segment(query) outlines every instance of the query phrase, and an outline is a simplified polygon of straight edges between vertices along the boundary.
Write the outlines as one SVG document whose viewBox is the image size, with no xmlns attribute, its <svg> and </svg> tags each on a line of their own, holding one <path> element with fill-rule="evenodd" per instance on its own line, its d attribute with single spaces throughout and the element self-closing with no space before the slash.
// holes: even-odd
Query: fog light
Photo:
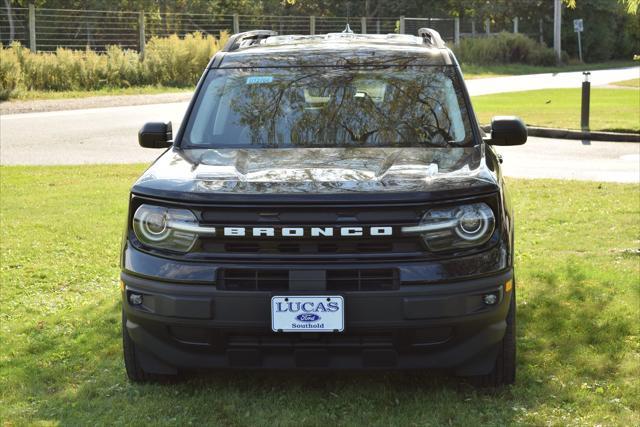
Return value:
<svg viewBox="0 0 640 427">
<path fill-rule="evenodd" d="M 131 293 L 129 296 L 129 300 L 130 304 L 135 306 L 140 305 L 142 304 L 143 300 L 143 296 L 139 294 Z"/>
<path fill-rule="evenodd" d="M 488 294 L 483 296 L 483 302 L 487 305 L 495 305 L 498 299 L 496 295 L 494 294 Z"/>
</svg>

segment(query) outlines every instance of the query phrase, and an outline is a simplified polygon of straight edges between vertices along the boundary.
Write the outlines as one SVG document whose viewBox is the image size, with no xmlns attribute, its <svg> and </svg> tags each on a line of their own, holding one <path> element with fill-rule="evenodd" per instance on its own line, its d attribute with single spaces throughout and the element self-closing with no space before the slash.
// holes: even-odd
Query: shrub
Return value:
<svg viewBox="0 0 640 427">
<path fill-rule="evenodd" d="M 463 39 L 458 47 L 455 48 L 456 54 L 460 62 L 469 64 L 482 65 L 504 64 L 519 63 L 533 65 L 551 65 L 555 64 L 555 55 L 553 49 L 547 47 L 522 34 L 516 34 L 503 32 L 493 36 L 469 39 Z"/>
<path fill-rule="evenodd" d="M 192 85 L 196 82 L 213 54 L 219 49 L 218 40 L 212 36 L 197 33 L 187 35 L 181 40 L 176 34 L 166 38 L 153 37 L 146 45 L 143 64 L 147 81 L 157 84 L 176 86 Z"/>
<path fill-rule="evenodd" d="M 106 66 L 106 59 L 101 55 L 91 51 L 80 51 L 58 48 L 55 53 L 48 52 L 40 53 L 33 53 L 19 45 L 13 48 L 17 53 L 20 60 L 21 71 L 25 88 L 29 90 L 59 90 L 96 89 L 102 86 L 101 82 L 104 78 Z"/>
<path fill-rule="evenodd" d="M 20 63 L 15 50 L 10 48 L 6 49 L 0 44 L 0 100 L 8 99 L 15 91 L 18 87 L 20 83 L 21 72 L 20 71 Z"/>
<path fill-rule="evenodd" d="M 20 89 L 35 90 L 92 90 L 108 87 L 124 87 L 144 85 L 191 86 L 195 84 L 213 54 L 228 41 L 228 33 L 222 32 L 219 38 L 194 32 L 181 38 L 175 35 L 164 38 L 153 37 L 146 45 L 144 58 L 141 62 L 138 52 L 125 50 L 117 46 L 109 46 L 104 54 L 88 50 L 72 50 L 60 48 L 53 52 L 32 53 L 17 42 L 6 48 L 0 45 L 0 98 L 6 99 Z M 491 37 L 475 39 L 464 39 L 455 49 L 460 62 L 481 65 L 520 63 L 535 65 L 551 65 L 555 63 L 554 51 L 521 34 L 501 33 Z"/>
<path fill-rule="evenodd" d="M 129 87 L 144 84 L 142 68 L 140 64 L 139 53 L 129 50 L 123 50 L 116 46 L 109 46 L 106 51 L 106 55 L 102 55 L 106 62 L 105 71 L 105 85 L 111 87 Z"/>
<path fill-rule="evenodd" d="M 16 42 L 9 47 L 0 46 L 0 99 L 7 99 L 20 89 L 61 91 L 66 90 L 92 90 L 108 87 L 127 87 L 139 85 L 157 85 L 190 86 L 195 84 L 210 59 L 228 39 L 228 33 L 222 32 L 219 38 L 199 33 L 194 33 L 181 38 L 174 35 L 166 38 L 152 38 L 146 45 L 144 58 L 141 62 L 138 52 L 130 50 L 124 50 L 117 46 L 109 46 L 103 54 L 88 50 L 74 50 L 59 48 L 54 52 L 43 52 L 33 53 Z"/>
</svg>

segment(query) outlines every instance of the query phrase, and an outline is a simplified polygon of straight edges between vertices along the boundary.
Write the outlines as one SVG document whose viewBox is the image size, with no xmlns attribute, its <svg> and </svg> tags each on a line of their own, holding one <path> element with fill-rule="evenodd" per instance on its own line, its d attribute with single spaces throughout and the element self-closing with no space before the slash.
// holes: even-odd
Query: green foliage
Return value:
<svg viewBox="0 0 640 427">
<path fill-rule="evenodd" d="M 604 61 L 614 58 L 630 58 L 635 54 L 640 53 L 640 21 L 636 15 L 626 13 L 627 7 L 616 0 L 581 0 L 576 3 L 576 8 L 563 13 L 562 42 L 562 47 L 574 57 L 578 56 L 577 34 L 573 31 L 572 19 L 584 19 L 584 31 L 581 35 L 583 57 L 586 62 Z"/>
<path fill-rule="evenodd" d="M 128 87 L 148 83 L 143 79 L 144 74 L 140 62 L 138 53 L 130 50 L 123 50 L 116 46 L 108 46 L 106 54 L 106 72 L 104 78 L 106 87 Z"/>
<path fill-rule="evenodd" d="M 220 42 L 215 38 L 209 35 L 205 36 L 199 33 L 193 33 L 181 39 L 176 34 L 166 38 L 153 37 L 147 44 L 143 63 L 146 80 L 157 84 L 176 86 L 189 84 L 194 85 L 213 54 L 218 51 L 224 41 Z"/>
<path fill-rule="evenodd" d="M 0 246 L 1 250 L 0 335 L 0 418 L 5 426 L 40 425 L 214 425 L 237 426 L 267 425 L 468 426 L 640 426 L 640 338 L 638 278 L 640 273 L 638 248 L 640 196 L 638 185 L 548 180 L 508 180 L 516 215 L 516 254 L 518 305 L 518 377 L 516 385 L 491 393 L 476 390 L 458 379 L 426 372 L 314 373 L 250 372 L 237 371 L 195 375 L 184 383 L 137 385 L 126 382 L 120 338 L 119 249 L 130 185 L 144 169 L 144 164 L 48 167 L 0 167 Z"/>
<path fill-rule="evenodd" d="M 33 53 L 16 42 L 7 48 L 0 47 L 0 98 L 6 99 L 19 89 L 28 90 L 68 91 L 91 90 L 149 85 L 193 86 L 211 58 L 229 36 L 223 32 L 219 38 L 194 32 L 181 39 L 175 35 L 167 38 L 152 38 L 146 47 L 144 60 L 141 61 L 138 53 L 131 50 L 124 50 L 117 46 L 109 46 L 104 54 L 88 50 L 74 50 L 59 48 L 54 52 L 43 52 Z"/>
<path fill-rule="evenodd" d="M 555 56 L 553 50 L 545 46 L 522 34 L 516 34 L 503 32 L 493 36 L 478 38 L 471 38 L 463 39 L 458 47 L 454 48 L 459 62 L 477 65 L 512 64 L 517 63 L 535 65 L 544 65 L 546 66 L 555 64 Z"/>
<path fill-rule="evenodd" d="M 0 100 L 8 99 L 13 94 L 20 84 L 20 79 L 21 75 L 20 70 L 20 63 L 17 55 L 14 49 L 5 49 L 0 43 Z"/>
</svg>

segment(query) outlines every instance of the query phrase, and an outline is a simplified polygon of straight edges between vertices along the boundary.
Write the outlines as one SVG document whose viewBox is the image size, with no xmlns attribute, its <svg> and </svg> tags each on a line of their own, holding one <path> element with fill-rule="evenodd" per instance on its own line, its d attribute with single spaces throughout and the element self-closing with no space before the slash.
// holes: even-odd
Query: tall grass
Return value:
<svg viewBox="0 0 640 427">
<path fill-rule="evenodd" d="M 489 37 L 466 39 L 462 39 L 460 45 L 454 49 L 459 61 L 466 64 L 483 65 L 510 64 L 514 63 L 545 66 L 554 65 L 556 61 L 555 55 L 553 49 L 549 48 L 522 34 L 516 34 L 503 32 Z"/>
<path fill-rule="evenodd" d="M 153 37 L 146 43 L 144 59 L 140 60 L 139 54 L 131 50 L 124 50 L 117 46 L 110 46 L 103 54 L 88 50 L 73 50 L 59 48 L 54 52 L 33 53 L 18 43 L 5 47 L 0 46 L 0 99 L 8 99 L 18 91 L 31 90 L 53 91 L 90 90 L 150 85 L 177 86 L 193 86 L 211 57 L 228 39 L 228 33 L 221 33 L 218 38 L 196 32 L 181 38 L 175 35 L 164 38 Z M 491 37 L 475 39 L 464 39 L 455 50 L 460 62 L 467 64 L 484 65 L 512 64 L 555 65 L 554 51 L 521 34 L 501 33 Z"/>
<path fill-rule="evenodd" d="M 194 33 L 181 38 L 175 35 L 165 38 L 152 37 L 145 46 L 145 54 L 142 60 L 137 52 L 130 50 L 124 50 L 117 46 L 109 46 L 105 53 L 98 53 L 91 50 L 71 50 L 59 47 L 55 52 L 44 52 L 34 53 L 18 43 L 5 47 L 0 46 L 0 99 L 8 99 L 19 90 L 45 90 L 49 91 L 88 90 L 150 85 L 190 86 L 194 85 L 211 57 L 226 42 L 228 35 L 222 32 L 219 38 L 199 33 Z"/>
<path fill-rule="evenodd" d="M 15 50 L 11 49 L 5 49 L 0 47 L 0 99 L 6 99 L 17 89 L 21 82 L 21 77 L 20 64 Z"/>
</svg>

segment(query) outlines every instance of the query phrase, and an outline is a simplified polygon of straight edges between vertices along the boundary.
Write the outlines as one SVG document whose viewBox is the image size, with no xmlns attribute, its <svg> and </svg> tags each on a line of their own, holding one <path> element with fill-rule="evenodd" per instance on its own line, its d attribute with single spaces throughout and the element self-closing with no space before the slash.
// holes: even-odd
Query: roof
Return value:
<svg viewBox="0 0 640 427">
<path fill-rule="evenodd" d="M 451 65 L 450 53 L 436 32 L 432 42 L 423 34 L 419 37 L 408 35 L 391 34 L 385 35 L 371 35 L 347 33 L 332 33 L 324 35 L 288 35 L 280 36 L 274 32 L 262 30 L 234 35 L 223 49 L 224 57 L 219 66 L 223 68 L 297 66 L 331 66 L 366 65 L 370 66 L 394 64 L 413 65 Z"/>
</svg>

